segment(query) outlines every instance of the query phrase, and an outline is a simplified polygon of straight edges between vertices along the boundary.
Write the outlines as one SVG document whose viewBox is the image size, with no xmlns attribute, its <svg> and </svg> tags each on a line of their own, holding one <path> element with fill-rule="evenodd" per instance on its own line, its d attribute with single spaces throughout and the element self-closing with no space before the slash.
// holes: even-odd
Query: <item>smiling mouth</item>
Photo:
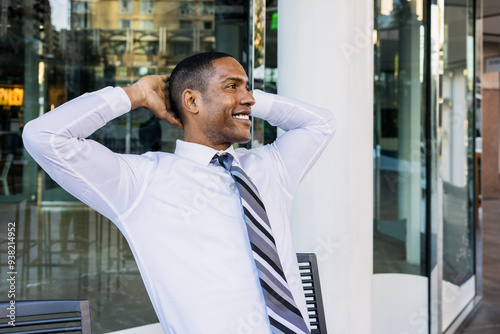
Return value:
<svg viewBox="0 0 500 334">
<path fill-rule="evenodd" d="M 234 115 L 231 117 L 244 120 L 249 120 L 249 115 L 241 114 L 237 114 L 239 115 Z"/>
</svg>

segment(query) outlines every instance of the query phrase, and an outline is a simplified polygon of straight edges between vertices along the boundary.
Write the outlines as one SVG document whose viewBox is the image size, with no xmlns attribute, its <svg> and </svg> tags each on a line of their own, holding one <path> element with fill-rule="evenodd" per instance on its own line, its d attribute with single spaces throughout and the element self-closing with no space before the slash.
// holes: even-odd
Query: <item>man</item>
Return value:
<svg viewBox="0 0 500 334">
<path fill-rule="evenodd" d="M 297 185 L 317 159 L 335 133 L 335 122 L 331 112 L 294 100 L 249 89 L 248 79 L 241 65 L 229 55 L 220 53 L 204 53 L 182 60 L 170 76 L 147 76 L 126 88 L 106 88 L 71 101 L 27 124 L 23 136 L 27 150 L 54 180 L 75 196 L 113 221 L 125 236 L 133 252 L 149 295 L 165 333 L 212 334 L 256 333 L 308 333 L 308 316 L 291 234 L 290 219 L 292 198 Z M 150 152 L 140 156 L 116 154 L 96 142 L 84 139 L 112 119 L 139 107 L 146 108 L 159 118 L 184 129 L 184 140 L 177 141 L 175 153 Z M 272 144 L 254 149 L 234 149 L 232 144 L 251 140 L 249 113 L 287 131 Z M 274 248 L 284 277 L 275 279 L 268 265 L 258 261 L 269 256 L 254 248 L 256 238 L 263 234 L 270 235 Z M 249 208 L 242 186 L 254 192 L 254 198 L 260 197 L 262 208 Z M 262 232 L 252 230 L 253 220 L 269 222 Z M 277 293 L 270 293 L 269 286 L 289 285 Z M 301 319 L 290 320 L 281 311 Z M 249 209 L 256 218 L 247 216 Z M 282 302 L 281 307 L 269 304 Z M 244 186 L 241 179 L 249 180 Z"/>
</svg>

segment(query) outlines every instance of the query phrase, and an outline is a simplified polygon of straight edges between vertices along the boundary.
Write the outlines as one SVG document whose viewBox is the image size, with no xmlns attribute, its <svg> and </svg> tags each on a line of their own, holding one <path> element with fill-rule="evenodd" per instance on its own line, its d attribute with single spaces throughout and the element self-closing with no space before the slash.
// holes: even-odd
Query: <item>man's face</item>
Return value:
<svg viewBox="0 0 500 334">
<path fill-rule="evenodd" d="M 206 89 L 204 94 L 202 94 L 201 103 L 198 108 L 200 112 L 198 122 L 201 122 L 200 127 L 205 136 L 208 141 L 208 145 L 217 149 L 226 148 L 234 143 L 243 143 L 248 142 L 251 138 L 251 122 L 248 117 L 251 111 L 251 106 L 256 103 L 249 89 L 248 78 L 242 66 L 234 59 L 230 57 L 226 57 L 215 60 L 213 64 L 215 70 L 213 76 L 208 80 Z"/>
</svg>

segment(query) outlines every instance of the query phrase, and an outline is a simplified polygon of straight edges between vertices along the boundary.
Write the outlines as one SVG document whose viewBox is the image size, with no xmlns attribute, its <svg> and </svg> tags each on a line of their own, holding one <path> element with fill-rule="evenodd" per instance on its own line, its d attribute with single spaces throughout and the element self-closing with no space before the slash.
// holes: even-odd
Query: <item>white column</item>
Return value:
<svg viewBox="0 0 500 334">
<path fill-rule="evenodd" d="M 318 259 L 328 330 L 333 333 L 345 333 L 362 334 L 371 332 L 371 295 L 373 256 L 373 47 L 372 39 L 373 1 L 367 0 L 336 1 L 326 0 L 306 1 L 302 0 L 279 1 L 278 56 L 279 80 L 278 84 L 279 94 L 296 98 L 332 110 L 338 122 L 337 134 L 321 158 L 301 184 L 295 196 L 293 216 L 293 227 L 297 252 L 316 252 Z"/>
</svg>

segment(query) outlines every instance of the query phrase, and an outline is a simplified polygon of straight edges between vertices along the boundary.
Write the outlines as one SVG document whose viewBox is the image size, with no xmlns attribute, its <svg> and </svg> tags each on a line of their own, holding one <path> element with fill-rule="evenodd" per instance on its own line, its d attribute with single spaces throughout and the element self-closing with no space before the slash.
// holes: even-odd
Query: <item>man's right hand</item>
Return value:
<svg viewBox="0 0 500 334">
<path fill-rule="evenodd" d="M 130 86 L 122 88 L 127 94 L 131 102 L 131 110 L 141 107 L 145 108 L 159 118 L 170 124 L 178 127 L 182 130 L 183 126 L 179 117 L 171 108 L 168 85 L 170 74 L 164 75 L 151 75 L 145 76 Z"/>
</svg>

